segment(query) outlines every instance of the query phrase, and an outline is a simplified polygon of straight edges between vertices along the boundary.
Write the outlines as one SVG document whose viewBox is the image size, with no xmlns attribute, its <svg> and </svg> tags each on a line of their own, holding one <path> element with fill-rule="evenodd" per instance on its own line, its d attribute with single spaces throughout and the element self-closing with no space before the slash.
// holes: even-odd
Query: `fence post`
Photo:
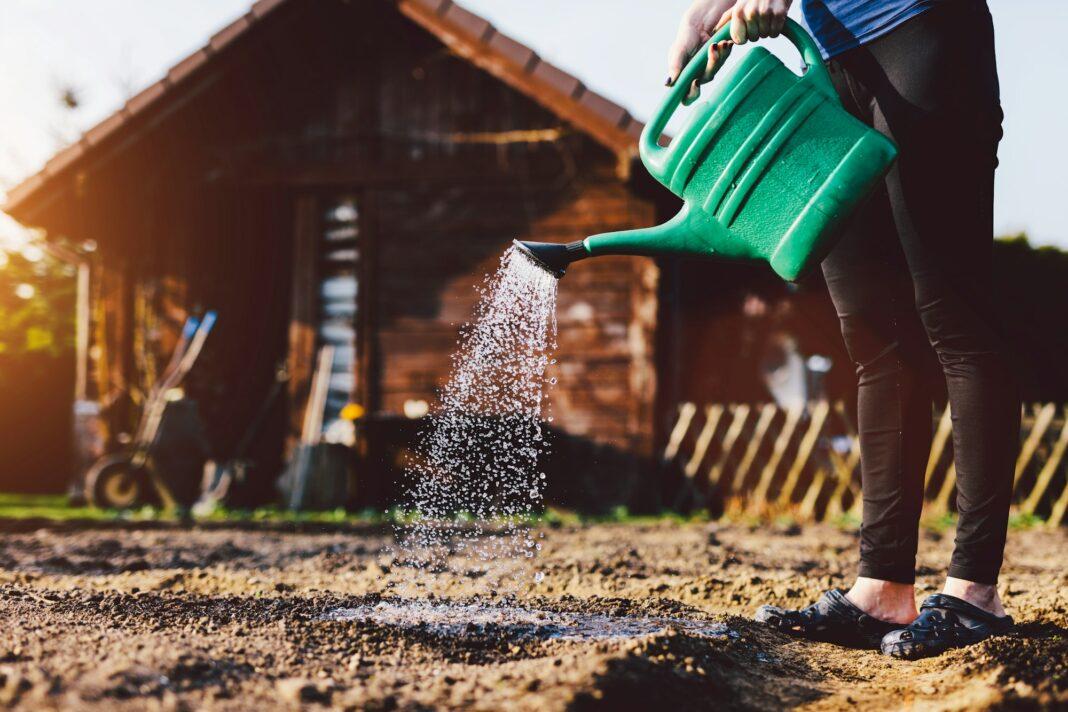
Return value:
<svg viewBox="0 0 1068 712">
<path fill-rule="evenodd" d="M 1041 440 L 1053 419 L 1055 412 L 1055 405 L 1050 403 L 1041 407 L 1036 414 L 1032 429 L 1022 446 L 1015 468 L 1012 492 L 1015 492 L 1021 476 L 1034 455 Z"/>
<path fill-rule="evenodd" d="M 1068 446 L 1068 408 L 1065 408 L 1065 420 L 1061 429 L 1060 435 L 1051 452 L 1043 468 L 1038 475 L 1035 483 L 1030 494 L 1021 506 L 1022 513 L 1032 515 L 1053 478 L 1055 472 L 1063 457 Z M 1064 488 L 1068 491 L 1068 482 Z"/>
<path fill-rule="evenodd" d="M 758 420 L 750 439 L 743 458 L 733 476 L 730 489 L 732 493 L 738 492 L 744 485 L 745 480 L 754 461 L 765 436 L 777 411 L 777 405 L 770 403 L 763 406 Z"/>
<path fill-rule="evenodd" d="M 1068 510 L 1068 483 L 1066 483 L 1060 497 L 1052 508 L 1048 523 L 1049 527 L 1056 527 L 1060 525 L 1065 515 L 1066 510 Z"/>
<path fill-rule="evenodd" d="M 824 400 L 818 402 L 813 410 L 810 424 L 799 446 L 798 452 L 793 465 L 788 474 L 782 490 L 778 498 L 779 503 L 785 504 L 790 502 L 802 471 L 814 448 L 824 424 L 829 411 L 829 403 Z"/>
<path fill-rule="evenodd" d="M 721 453 L 715 464 L 710 468 L 708 476 L 709 490 L 710 492 L 716 488 L 722 475 L 724 468 L 741 433 L 750 412 L 750 406 L 744 403 L 733 406 L 733 419 L 723 439 Z"/>
<path fill-rule="evenodd" d="M 757 503 L 765 501 L 772 481 L 780 463 L 788 448 L 798 424 L 804 412 L 804 405 L 793 405 L 786 412 L 786 418 L 773 446 L 772 454 L 762 471 L 758 483 L 751 496 L 752 500 L 750 504 L 751 509 L 756 507 Z"/>
<path fill-rule="evenodd" d="M 940 418 L 932 444 L 924 479 L 924 494 L 928 490 L 934 473 L 941 458 L 947 442 L 952 432 L 951 409 L 948 402 Z"/>
<path fill-rule="evenodd" d="M 705 422 L 697 438 L 694 451 L 683 469 L 684 481 L 675 502 L 676 508 L 681 507 L 684 497 L 692 495 L 695 506 L 705 505 L 706 497 L 695 485 L 695 477 L 710 445 L 724 411 L 724 407 L 720 403 L 705 407 Z"/>
<path fill-rule="evenodd" d="M 665 465 L 676 457 L 696 411 L 696 405 L 691 402 L 686 402 L 681 404 L 678 408 L 679 413 L 662 456 L 662 460 Z"/>
<path fill-rule="evenodd" d="M 694 451 L 684 468 L 684 473 L 688 479 L 692 480 L 705 456 L 724 411 L 724 406 L 716 404 L 705 408 L 705 423 L 696 440 Z"/>
</svg>

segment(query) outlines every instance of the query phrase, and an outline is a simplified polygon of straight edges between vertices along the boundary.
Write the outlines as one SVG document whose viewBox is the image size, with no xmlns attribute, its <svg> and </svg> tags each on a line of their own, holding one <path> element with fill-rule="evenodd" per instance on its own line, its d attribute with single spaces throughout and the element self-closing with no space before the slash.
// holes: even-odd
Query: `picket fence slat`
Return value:
<svg viewBox="0 0 1068 712">
<path fill-rule="evenodd" d="M 734 447 L 740 436 L 750 412 L 750 407 L 747 403 L 733 406 L 733 419 L 723 439 L 720 456 L 710 469 L 707 478 L 710 490 L 714 490 L 719 484 L 720 480 Z"/>
<path fill-rule="evenodd" d="M 788 509 L 804 519 L 832 519 L 846 514 L 860 516 L 862 505 L 859 483 L 860 449 L 857 431 L 844 404 L 819 401 L 782 408 L 774 404 L 680 404 L 662 456 L 663 463 L 681 469 L 683 482 L 676 498 L 677 508 L 688 502 L 704 507 L 717 497 L 730 498 L 752 513 Z M 1049 403 L 1032 405 L 1023 410 L 1022 442 L 1013 472 L 1015 505 L 1023 514 L 1044 516 L 1050 526 L 1060 526 L 1068 511 L 1068 451 L 1068 407 Z M 930 514 L 940 515 L 953 511 L 957 473 L 952 451 L 952 414 L 947 406 L 932 422 L 933 437 L 924 475 L 926 505 Z M 696 477 L 711 454 L 713 461 L 703 478 Z M 778 474 L 786 464 L 785 476 Z"/>
<path fill-rule="evenodd" d="M 1033 425 L 1021 448 L 1016 464 L 1013 483 L 1014 493 L 1022 475 L 1038 447 L 1055 414 L 1055 406 L 1051 403 L 1038 408 Z"/>
<path fill-rule="evenodd" d="M 1055 473 L 1064 456 L 1066 448 L 1068 448 L 1068 409 L 1065 409 L 1065 421 L 1059 437 L 1056 442 L 1047 461 L 1037 477 L 1031 492 L 1020 507 L 1025 514 L 1033 514 L 1053 479 Z"/>
<path fill-rule="evenodd" d="M 774 404 L 765 404 L 761 410 L 759 418 L 742 459 L 732 479 L 731 492 L 736 493 L 743 487 L 749 471 L 763 442 L 765 436 L 778 410 Z"/>
<path fill-rule="evenodd" d="M 666 462 L 673 460 L 677 455 L 694 416 L 697 410 L 697 406 L 693 403 L 687 402 L 680 405 L 678 414 L 663 455 L 662 459 Z"/>
<path fill-rule="evenodd" d="M 684 472 L 688 479 L 693 479 L 705 457 L 709 446 L 712 442 L 712 438 L 717 428 L 724 411 L 723 405 L 713 405 L 706 408 L 705 424 L 700 433 L 695 444 L 694 453 L 684 468 Z"/>
<path fill-rule="evenodd" d="M 933 475 L 937 468 L 948 440 L 952 432 L 951 415 L 951 408 L 947 405 L 940 418 L 933 440 L 924 479 L 924 491 L 926 492 L 930 486 Z"/>
<path fill-rule="evenodd" d="M 787 450 L 798 425 L 805 411 L 803 406 L 797 405 L 787 409 L 782 428 L 773 445 L 772 453 L 762 471 L 758 483 L 751 496 L 751 504 L 755 506 L 765 501 L 773 478 Z"/>
<path fill-rule="evenodd" d="M 809 427 L 799 447 L 797 456 L 791 469 L 778 499 L 779 504 L 792 502 L 794 491 L 800 479 L 800 475 L 811 456 L 826 419 L 829 408 L 829 404 L 825 401 L 818 401 L 813 409 Z"/>
</svg>

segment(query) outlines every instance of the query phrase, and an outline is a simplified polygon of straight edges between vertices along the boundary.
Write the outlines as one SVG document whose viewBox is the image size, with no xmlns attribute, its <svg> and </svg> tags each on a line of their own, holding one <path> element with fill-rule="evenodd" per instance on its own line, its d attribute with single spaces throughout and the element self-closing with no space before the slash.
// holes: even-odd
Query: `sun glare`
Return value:
<svg viewBox="0 0 1068 712">
<path fill-rule="evenodd" d="M 14 251 L 20 250 L 31 241 L 29 231 L 5 213 L 0 212 L 0 248 L 5 248 Z"/>
</svg>

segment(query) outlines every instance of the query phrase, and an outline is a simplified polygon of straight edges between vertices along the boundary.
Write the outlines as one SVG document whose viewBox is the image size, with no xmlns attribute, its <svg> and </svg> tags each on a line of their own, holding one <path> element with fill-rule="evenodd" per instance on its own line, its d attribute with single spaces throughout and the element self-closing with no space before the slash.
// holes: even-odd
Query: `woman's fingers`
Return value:
<svg viewBox="0 0 1068 712">
<path fill-rule="evenodd" d="M 699 46 L 700 38 L 696 31 L 681 29 L 669 52 L 669 74 L 665 86 L 673 85 L 692 56 Z"/>
<path fill-rule="evenodd" d="M 706 83 L 712 79 L 715 73 L 725 60 L 729 54 L 732 44 L 728 39 L 715 44 L 711 47 L 709 52 L 705 70 L 701 78 L 701 83 Z"/>
<path fill-rule="evenodd" d="M 691 103 L 697 99 L 700 95 L 700 87 L 699 80 L 694 80 L 691 84 L 684 101 L 687 104 Z"/>
<path fill-rule="evenodd" d="M 711 81 L 719 67 L 727 60 L 733 43 L 728 40 L 723 40 L 710 47 L 707 63 L 701 76 L 692 82 L 684 101 L 687 105 L 700 97 L 700 85 Z"/>
<path fill-rule="evenodd" d="M 687 58 L 684 52 L 673 47 L 670 51 L 669 56 L 669 73 L 664 86 L 672 86 L 677 79 L 682 69 Z"/>
<path fill-rule="evenodd" d="M 765 37 L 775 37 L 781 33 L 786 20 L 786 12 L 790 4 L 790 0 L 739 0 L 731 7 L 724 11 L 714 29 L 708 26 L 708 13 L 703 18 L 688 15 L 680 25 L 676 39 L 669 53 L 669 75 L 665 84 L 672 87 L 693 55 L 707 38 L 725 26 L 729 26 L 730 39 L 719 43 L 710 49 L 708 60 L 701 74 L 687 90 L 686 103 L 691 102 L 698 97 L 701 83 L 709 81 L 734 44 L 742 44 Z"/>
<path fill-rule="evenodd" d="M 777 37 L 781 34 L 784 27 L 787 16 L 785 12 L 780 12 L 773 15 L 772 19 L 770 37 Z"/>
<path fill-rule="evenodd" d="M 733 42 L 739 45 L 748 42 L 748 28 L 745 20 L 741 12 L 736 8 L 732 16 L 730 27 L 730 35 Z"/>
<path fill-rule="evenodd" d="M 725 20 L 729 18 L 731 29 L 731 38 L 736 45 L 766 37 L 776 37 L 782 32 L 786 19 L 789 3 L 782 0 L 739 0 L 724 16 Z"/>
<path fill-rule="evenodd" d="M 757 9 L 755 2 L 751 1 L 746 5 L 743 15 L 745 20 L 747 37 L 751 41 L 755 41 L 761 38 L 760 23 L 759 25 L 760 15 Z"/>
<path fill-rule="evenodd" d="M 722 28 L 730 23 L 733 17 L 734 12 L 733 7 L 727 9 L 721 16 L 715 27 L 715 31 L 718 32 Z"/>
<path fill-rule="evenodd" d="M 757 5 L 757 13 L 756 17 L 759 33 L 761 37 L 766 37 L 771 36 L 773 18 L 771 13 L 770 0 L 760 0 Z"/>
</svg>

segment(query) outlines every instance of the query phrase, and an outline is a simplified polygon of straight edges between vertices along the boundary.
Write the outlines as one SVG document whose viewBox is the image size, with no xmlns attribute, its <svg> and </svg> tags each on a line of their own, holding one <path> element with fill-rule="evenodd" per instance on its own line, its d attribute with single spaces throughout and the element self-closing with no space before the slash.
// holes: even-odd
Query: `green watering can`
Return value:
<svg viewBox="0 0 1068 712">
<path fill-rule="evenodd" d="M 736 260 L 765 260 L 784 279 L 794 281 L 819 264 L 833 246 L 846 219 L 883 178 L 897 155 L 893 142 L 847 113 L 841 104 L 814 41 L 802 27 L 788 19 L 783 34 L 798 48 L 809 69 L 799 78 L 763 47 L 754 47 L 713 85 L 708 99 L 692 108 L 684 126 L 666 148 L 657 143 L 672 115 L 684 102 L 688 89 L 706 65 L 710 45 L 729 38 L 729 27 L 722 28 L 691 60 L 641 135 L 640 154 L 644 165 L 657 180 L 685 201 L 682 210 L 667 223 L 649 228 L 601 234 L 568 244 L 517 242 L 517 246 L 559 277 L 570 262 L 598 255 L 684 255 Z"/>
</svg>

